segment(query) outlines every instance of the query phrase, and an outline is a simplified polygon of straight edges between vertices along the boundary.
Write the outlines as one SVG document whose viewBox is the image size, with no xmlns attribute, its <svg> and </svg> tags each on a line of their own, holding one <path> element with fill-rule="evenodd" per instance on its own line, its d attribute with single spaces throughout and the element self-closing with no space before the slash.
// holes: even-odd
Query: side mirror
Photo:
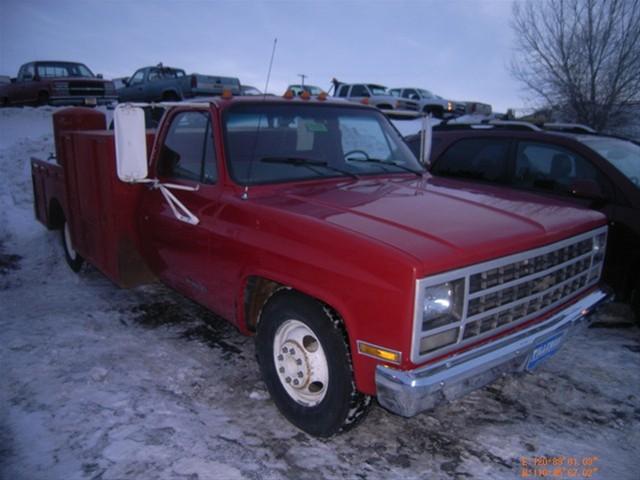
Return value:
<svg viewBox="0 0 640 480">
<path fill-rule="evenodd" d="M 122 182 L 133 183 L 145 180 L 148 174 L 146 140 L 145 121 L 144 109 L 135 107 L 128 104 L 119 104 L 114 111 L 114 124 L 116 159 L 118 177 Z"/>
<path fill-rule="evenodd" d="M 99 79 L 103 79 L 103 74 L 99 73 L 95 76 Z"/>
<path fill-rule="evenodd" d="M 590 199 L 596 201 L 600 201 L 607 200 L 599 184 L 593 180 L 587 179 L 579 179 L 581 180 L 576 180 L 570 185 L 569 190 L 572 195 L 578 198 Z"/>
<path fill-rule="evenodd" d="M 129 84 L 129 77 L 125 77 L 121 79 L 122 83 L 126 86 L 130 85 Z"/>
</svg>

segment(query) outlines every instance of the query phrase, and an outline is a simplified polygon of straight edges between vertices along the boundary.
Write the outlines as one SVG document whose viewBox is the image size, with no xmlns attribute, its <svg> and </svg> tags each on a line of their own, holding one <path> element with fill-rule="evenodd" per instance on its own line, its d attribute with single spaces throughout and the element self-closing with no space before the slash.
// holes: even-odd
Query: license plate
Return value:
<svg viewBox="0 0 640 480">
<path fill-rule="evenodd" d="M 535 347 L 530 356 L 526 368 L 528 371 L 532 371 L 545 361 L 555 354 L 563 343 L 565 332 L 561 332 L 549 338 Z"/>
<path fill-rule="evenodd" d="M 96 97 L 86 97 L 84 101 L 85 105 L 95 106 L 97 104 L 97 100 Z"/>
</svg>

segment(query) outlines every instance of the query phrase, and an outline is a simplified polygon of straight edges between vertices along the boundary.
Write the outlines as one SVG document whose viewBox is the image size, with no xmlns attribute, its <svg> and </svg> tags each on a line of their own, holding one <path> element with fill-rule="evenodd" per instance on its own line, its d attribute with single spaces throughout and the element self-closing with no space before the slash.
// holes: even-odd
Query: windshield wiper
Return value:
<svg viewBox="0 0 640 480">
<path fill-rule="evenodd" d="M 315 167 L 320 167 L 345 175 L 349 176 L 357 180 L 360 178 L 357 175 L 351 172 L 331 166 L 325 161 L 314 160 L 301 157 L 264 157 L 259 160 L 264 163 L 283 164 L 307 167 L 315 171 Z"/>
<path fill-rule="evenodd" d="M 370 163 L 393 166 L 400 169 L 414 174 L 419 177 L 423 177 L 423 171 L 415 170 L 409 167 L 390 161 L 386 161 L 381 159 L 375 158 L 369 158 L 365 159 L 361 158 L 348 158 L 345 160 L 353 162 Z"/>
</svg>

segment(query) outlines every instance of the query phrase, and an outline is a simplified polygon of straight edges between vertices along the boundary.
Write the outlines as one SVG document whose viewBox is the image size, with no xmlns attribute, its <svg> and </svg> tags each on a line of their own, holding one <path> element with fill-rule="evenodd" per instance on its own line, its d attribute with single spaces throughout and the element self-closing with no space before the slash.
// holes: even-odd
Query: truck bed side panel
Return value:
<svg viewBox="0 0 640 480">
<path fill-rule="evenodd" d="M 56 217 L 56 212 L 52 212 L 52 208 L 60 207 L 62 212 L 66 217 L 67 207 L 65 189 L 65 180 L 63 168 L 59 165 L 38 159 L 32 157 L 31 162 L 32 178 L 34 198 L 34 209 L 37 220 L 50 229 L 60 227 L 58 223 L 60 219 Z"/>
<path fill-rule="evenodd" d="M 125 184 L 117 178 L 113 131 L 81 131 L 68 134 L 74 152 L 66 158 L 67 184 L 69 191 L 69 206 L 72 222 L 70 222 L 72 237 L 77 251 L 115 283 L 121 286 L 131 286 L 148 281 L 152 278 L 138 254 L 140 245 L 136 227 L 137 208 L 141 191 L 146 187 L 141 184 Z M 153 143 L 153 133 L 147 136 L 148 143 Z"/>
</svg>

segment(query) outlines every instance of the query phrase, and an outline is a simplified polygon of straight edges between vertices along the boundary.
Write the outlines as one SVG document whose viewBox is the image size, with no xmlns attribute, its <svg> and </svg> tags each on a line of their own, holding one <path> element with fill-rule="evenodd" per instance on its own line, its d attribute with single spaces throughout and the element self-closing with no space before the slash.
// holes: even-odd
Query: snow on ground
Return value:
<svg viewBox="0 0 640 480">
<path fill-rule="evenodd" d="M 318 440 L 300 432 L 279 415 L 260 380 L 252 342 L 223 321 L 160 285 L 121 291 L 90 266 L 74 275 L 63 261 L 58 232 L 49 232 L 33 219 L 29 156 L 47 156 L 52 149 L 51 109 L 0 109 L 0 432 L 0 478 L 13 480 L 84 479 L 313 479 L 336 478 L 363 479 L 524 479 L 520 462 L 537 456 L 564 457 L 564 475 L 545 478 L 636 479 L 640 450 L 640 331 L 629 323 L 629 313 L 623 305 L 613 305 L 598 317 L 599 324 L 576 337 L 536 374 L 506 378 L 463 399 L 406 420 L 375 406 L 359 428 L 328 440 Z M 593 464 L 579 466 L 575 472 L 566 470 L 570 459 Z"/>
</svg>

